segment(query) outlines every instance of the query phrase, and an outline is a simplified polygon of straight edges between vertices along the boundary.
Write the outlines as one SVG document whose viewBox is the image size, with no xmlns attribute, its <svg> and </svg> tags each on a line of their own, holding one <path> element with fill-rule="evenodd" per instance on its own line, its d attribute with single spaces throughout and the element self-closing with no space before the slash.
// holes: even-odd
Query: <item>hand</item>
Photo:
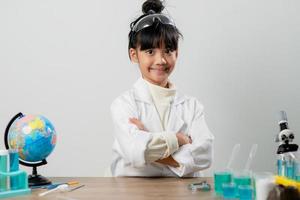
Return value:
<svg viewBox="0 0 300 200">
<path fill-rule="evenodd" d="M 129 122 L 135 125 L 136 125 L 139 130 L 147 131 L 142 122 L 139 120 L 135 118 L 129 118 Z"/>
<path fill-rule="evenodd" d="M 178 162 L 175 160 L 174 159 L 171 155 L 169 157 L 159 160 L 154 161 L 162 164 L 167 165 L 174 167 L 178 167 L 180 166 Z"/>
<path fill-rule="evenodd" d="M 178 145 L 181 146 L 187 144 L 192 143 L 192 140 L 190 136 L 188 136 L 181 132 L 177 133 L 176 136 L 178 141 Z"/>
</svg>

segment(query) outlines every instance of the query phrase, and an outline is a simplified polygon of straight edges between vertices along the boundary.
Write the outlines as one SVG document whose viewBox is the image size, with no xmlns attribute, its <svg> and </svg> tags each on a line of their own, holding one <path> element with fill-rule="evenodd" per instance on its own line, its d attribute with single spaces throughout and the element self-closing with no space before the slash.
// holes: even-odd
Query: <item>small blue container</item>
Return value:
<svg viewBox="0 0 300 200">
<path fill-rule="evenodd" d="M 223 194 L 223 198 L 226 199 L 234 199 L 236 196 L 236 184 L 234 183 L 224 183 L 222 186 Z"/>
<path fill-rule="evenodd" d="M 242 200 L 250 200 L 254 199 L 253 196 L 253 187 L 248 185 L 241 185 L 238 187 L 239 199 Z"/>
<path fill-rule="evenodd" d="M 216 195 L 221 196 L 223 195 L 223 191 L 222 186 L 224 184 L 228 184 L 232 182 L 232 173 L 229 171 L 216 171 L 218 172 L 214 172 L 214 187 Z"/>
</svg>

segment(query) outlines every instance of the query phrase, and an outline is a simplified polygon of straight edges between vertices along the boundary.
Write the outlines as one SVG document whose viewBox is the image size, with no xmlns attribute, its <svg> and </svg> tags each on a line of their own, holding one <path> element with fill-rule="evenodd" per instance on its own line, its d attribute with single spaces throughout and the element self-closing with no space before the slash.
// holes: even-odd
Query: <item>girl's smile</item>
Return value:
<svg viewBox="0 0 300 200">
<path fill-rule="evenodd" d="M 157 73 L 168 73 L 169 69 L 170 68 L 164 67 L 155 67 L 157 68 L 153 67 L 151 67 L 150 66 L 149 71 L 153 71 Z"/>
</svg>

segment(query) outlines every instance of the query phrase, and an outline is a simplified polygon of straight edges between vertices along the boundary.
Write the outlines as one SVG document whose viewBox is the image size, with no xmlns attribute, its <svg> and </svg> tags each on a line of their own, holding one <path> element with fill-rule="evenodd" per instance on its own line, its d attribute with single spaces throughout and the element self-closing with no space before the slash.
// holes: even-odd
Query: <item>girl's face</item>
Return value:
<svg viewBox="0 0 300 200">
<path fill-rule="evenodd" d="M 168 78 L 174 69 L 178 54 L 178 50 L 174 50 L 166 49 L 163 45 L 161 48 L 157 48 L 142 50 L 141 51 L 139 47 L 136 49 L 131 48 L 129 51 L 130 55 L 132 61 L 139 64 L 140 70 L 143 77 L 145 79 L 151 83 L 164 87 L 166 87 L 168 82 Z"/>
</svg>

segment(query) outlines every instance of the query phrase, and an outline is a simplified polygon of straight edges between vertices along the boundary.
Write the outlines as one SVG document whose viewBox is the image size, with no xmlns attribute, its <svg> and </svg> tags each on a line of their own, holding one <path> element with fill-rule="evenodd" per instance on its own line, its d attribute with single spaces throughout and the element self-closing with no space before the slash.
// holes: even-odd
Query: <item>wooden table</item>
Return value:
<svg viewBox="0 0 300 200">
<path fill-rule="evenodd" d="M 10 199 L 27 200 L 77 200 L 90 200 L 99 199 L 104 200 L 108 199 L 137 200 L 151 200 L 149 199 L 157 200 L 161 199 L 166 200 L 181 199 L 188 200 L 199 199 L 203 200 L 208 199 L 221 199 L 216 197 L 215 197 L 213 189 L 212 178 L 186 178 L 182 179 L 178 178 L 103 178 L 105 177 L 93 178 L 52 178 L 52 182 L 66 182 L 75 180 L 86 186 L 72 192 L 55 192 L 39 198 L 38 194 L 47 190 L 38 189 L 34 189 L 31 195 L 16 197 Z M 188 184 L 202 181 L 205 180 L 212 185 L 212 191 L 196 191 L 194 192 L 188 189 Z"/>
</svg>

